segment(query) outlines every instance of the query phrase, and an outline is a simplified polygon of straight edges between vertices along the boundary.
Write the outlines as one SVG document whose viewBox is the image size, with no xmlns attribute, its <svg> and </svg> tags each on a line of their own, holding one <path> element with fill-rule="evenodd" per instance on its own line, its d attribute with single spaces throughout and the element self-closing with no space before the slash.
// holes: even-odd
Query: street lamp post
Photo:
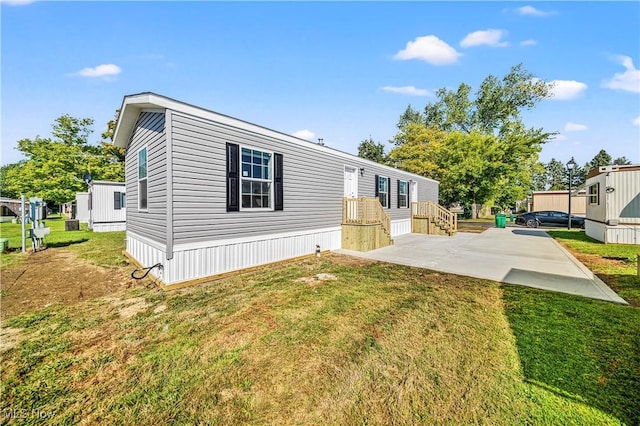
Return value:
<svg viewBox="0 0 640 426">
<path fill-rule="evenodd" d="M 572 223 L 571 208 L 571 204 L 572 182 L 572 174 L 575 164 L 572 159 L 571 161 L 567 163 L 567 168 L 569 171 L 569 192 L 568 197 L 569 195 L 568 202 L 568 230 L 571 230 Z"/>
</svg>

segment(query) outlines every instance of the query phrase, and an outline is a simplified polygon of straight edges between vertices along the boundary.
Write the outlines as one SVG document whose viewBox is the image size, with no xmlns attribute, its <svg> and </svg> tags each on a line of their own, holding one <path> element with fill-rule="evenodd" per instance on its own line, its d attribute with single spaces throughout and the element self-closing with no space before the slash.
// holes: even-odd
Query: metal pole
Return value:
<svg viewBox="0 0 640 426">
<path fill-rule="evenodd" d="M 25 234 L 26 230 L 25 221 L 26 213 L 25 208 L 25 204 L 26 198 L 24 194 L 22 194 L 21 197 L 21 250 L 23 253 L 26 252 L 26 238 Z"/>
<path fill-rule="evenodd" d="M 569 190 L 568 211 L 568 230 L 571 230 L 572 221 L 571 218 L 571 201 L 572 181 L 572 172 L 573 168 L 572 166 L 569 170 Z"/>
</svg>

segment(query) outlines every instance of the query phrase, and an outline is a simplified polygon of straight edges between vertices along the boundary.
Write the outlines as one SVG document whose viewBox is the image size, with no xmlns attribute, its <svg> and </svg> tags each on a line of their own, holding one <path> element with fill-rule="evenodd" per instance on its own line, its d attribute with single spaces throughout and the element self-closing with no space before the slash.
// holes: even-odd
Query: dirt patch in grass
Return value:
<svg viewBox="0 0 640 426">
<path fill-rule="evenodd" d="M 51 248 L 46 250 L 30 254 L 24 263 L 11 268 L 3 268 L 0 274 L 1 316 L 3 320 L 22 313 L 44 308 L 55 304 L 70 305 L 117 292 L 135 285 L 135 281 L 129 276 L 129 267 L 110 268 L 95 266 L 88 261 L 80 258 L 74 253 L 68 250 Z"/>
<path fill-rule="evenodd" d="M 332 253 L 323 257 L 329 260 L 334 264 L 345 266 L 365 266 L 373 264 L 378 261 L 373 260 L 334 253 Z"/>
<path fill-rule="evenodd" d="M 25 337 L 22 333 L 22 329 L 16 328 L 7 327 L 5 328 L 0 328 L 0 353 L 2 353 L 17 346 Z"/>
<path fill-rule="evenodd" d="M 574 251 L 573 249 L 572 254 L 582 263 L 594 267 L 613 268 L 611 267 L 623 268 L 628 266 L 629 262 L 623 259 L 619 258 L 611 258 L 603 257 L 599 255 L 582 253 Z"/>
</svg>

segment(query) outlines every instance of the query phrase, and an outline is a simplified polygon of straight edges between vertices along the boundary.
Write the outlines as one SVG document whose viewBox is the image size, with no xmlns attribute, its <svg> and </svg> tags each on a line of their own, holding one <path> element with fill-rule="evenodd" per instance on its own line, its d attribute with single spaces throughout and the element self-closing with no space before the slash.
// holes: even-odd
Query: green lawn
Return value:
<svg viewBox="0 0 640 426">
<path fill-rule="evenodd" d="M 640 245 L 618 244 L 604 244 L 587 236 L 582 230 L 549 230 L 548 233 L 571 251 L 583 263 L 623 298 L 633 305 L 640 308 L 640 278 L 637 274 L 637 257 L 640 252 Z"/>
<path fill-rule="evenodd" d="M 55 306 L 9 318 L 2 326 L 18 336 L 18 344 L 0 354 L 0 407 L 4 424 L 43 424 L 33 413 L 49 416 L 46 424 L 311 424 L 457 424 L 640 425 L 640 309 L 573 296 L 395 265 L 354 261 L 346 256 L 330 255 L 171 292 L 138 286 L 104 299 L 87 300 L 70 306 Z M 615 278 L 620 295 L 631 301 L 638 293 L 633 254 L 637 246 L 602 245 L 585 237 L 583 232 L 548 231 L 578 255 L 584 252 L 603 279 Z M 73 250 L 97 265 L 123 264 L 124 233 L 64 232 L 64 219 L 49 218 L 52 233 L 47 240 L 51 250 Z M 19 224 L 0 224 L 0 230 L 14 248 L 19 244 Z M 16 252 L 0 255 L 3 269 L 16 267 L 26 256 Z M 320 281 L 312 279 L 317 273 L 331 274 L 335 279 Z M 26 420 L 10 413 L 30 413 Z"/>
<path fill-rule="evenodd" d="M 87 224 L 81 224 L 80 231 L 65 231 L 65 217 L 58 215 L 53 215 L 45 220 L 46 226 L 51 228 L 51 234 L 45 237 L 46 246 L 51 248 L 64 247 L 79 254 L 80 256 L 101 266 L 110 266 L 125 265 L 125 260 L 122 254 L 124 248 L 125 232 L 117 232 L 95 233 L 87 228 Z M 0 267 L 7 267 L 17 266 L 27 258 L 20 252 L 21 244 L 21 224 L 0 223 L 0 237 L 9 239 L 10 253 L 0 254 Z M 26 242 L 27 249 L 31 248 L 31 240 L 27 237 Z M 26 224 L 28 229 L 31 224 Z"/>
<path fill-rule="evenodd" d="M 378 263 L 352 264 L 349 258 L 333 255 L 171 292 L 141 288 L 130 289 L 114 299 L 88 301 L 69 307 L 50 308 L 12 318 L 6 325 L 20 329 L 25 341 L 1 355 L 2 413 L 19 410 L 54 413 L 48 424 L 169 424 L 464 424 L 637 425 L 640 421 L 640 362 L 639 355 L 640 309 L 401 266 Z M 336 278 L 317 282 L 311 278 L 320 273 L 331 274 Z M 9 423 L 21 423 L 19 419 L 4 418 Z"/>
</svg>

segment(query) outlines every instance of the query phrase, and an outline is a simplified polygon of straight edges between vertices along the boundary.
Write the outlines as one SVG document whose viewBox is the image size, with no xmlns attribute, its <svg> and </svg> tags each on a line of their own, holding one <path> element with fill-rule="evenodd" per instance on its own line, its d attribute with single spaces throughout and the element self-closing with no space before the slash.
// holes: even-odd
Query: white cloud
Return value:
<svg viewBox="0 0 640 426">
<path fill-rule="evenodd" d="M 398 87 L 390 86 L 386 86 L 381 88 L 381 90 L 389 92 L 398 94 L 402 94 L 412 96 L 432 96 L 431 92 L 425 89 L 419 89 L 413 86 L 404 86 Z"/>
<path fill-rule="evenodd" d="M 293 133 L 293 136 L 303 139 L 307 140 L 311 140 L 315 138 L 315 134 L 309 130 L 305 129 L 301 130 L 300 130 Z"/>
<path fill-rule="evenodd" d="M 502 38 L 506 36 L 507 32 L 503 30 L 495 29 L 489 29 L 487 30 L 481 30 L 470 33 L 459 43 L 463 47 L 468 47 L 484 45 L 495 47 L 503 47 L 508 46 L 508 42 L 502 40 Z"/>
<path fill-rule="evenodd" d="M 121 68 L 114 64 L 102 64 L 92 68 L 90 67 L 84 68 L 73 75 L 85 77 L 108 77 L 117 75 L 121 73 Z"/>
<path fill-rule="evenodd" d="M 416 59 L 425 61 L 435 65 L 442 65 L 455 63 L 461 54 L 445 42 L 432 34 L 427 36 L 418 37 L 413 41 L 408 42 L 405 49 L 399 51 L 394 55 L 394 59 L 403 60 Z"/>
<path fill-rule="evenodd" d="M 532 39 L 527 39 L 529 40 L 524 40 L 520 42 L 520 46 L 530 46 L 537 45 L 537 41 Z"/>
<path fill-rule="evenodd" d="M 516 13 L 520 14 L 518 15 L 529 16 L 542 17 L 554 15 L 555 13 L 556 12 L 548 11 L 543 11 L 535 8 L 535 7 L 527 5 L 516 9 Z"/>
<path fill-rule="evenodd" d="M 567 137 L 565 135 L 561 134 L 557 134 L 552 136 L 552 139 L 558 141 L 563 141 L 567 140 Z"/>
<path fill-rule="evenodd" d="M 567 132 L 583 131 L 588 129 L 587 125 L 571 122 L 567 122 L 565 125 L 564 130 Z"/>
<path fill-rule="evenodd" d="M 625 56 L 618 56 L 613 58 L 627 70 L 622 73 L 615 73 L 613 77 L 610 79 L 603 81 L 602 87 L 618 90 L 621 90 L 636 93 L 640 93 L 640 70 L 636 69 L 633 64 L 632 58 Z"/>
<path fill-rule="evenodd" d="M 640 126 L 640 116 L 639 116 L 633 120 L 632 123 L 635 126 Z"/>
<path fill-rule="evenodd" d="M 551 91 L 553 95 L 552 99 L 559 100 L 568 100 L 573 99 L 578 97 L 586 90 L 588 86 L 584 83 L 572 80 L 553 80 L 548 84 L 552 85 Z"/>
</svg>

